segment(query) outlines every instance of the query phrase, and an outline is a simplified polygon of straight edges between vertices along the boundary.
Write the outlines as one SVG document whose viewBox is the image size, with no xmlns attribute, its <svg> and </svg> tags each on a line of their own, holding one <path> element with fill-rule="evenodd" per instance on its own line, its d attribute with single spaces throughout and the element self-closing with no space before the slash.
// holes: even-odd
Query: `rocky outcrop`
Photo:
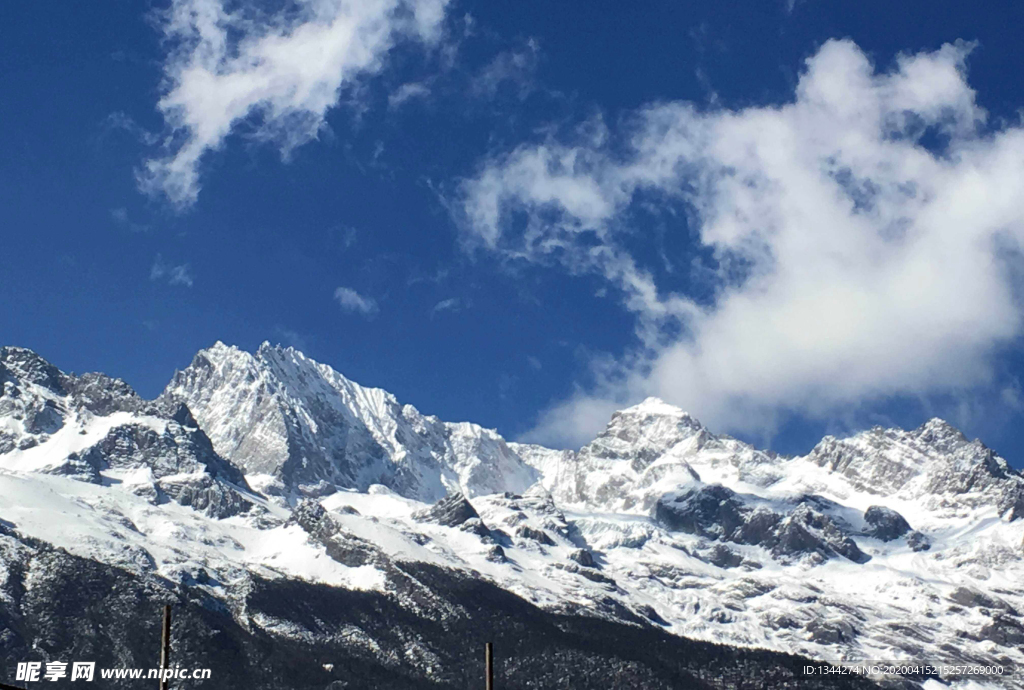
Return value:
<svg viewBox="0 0 1024 690">
<path fill-rule="evenodd" d="M 556 544 L 552 539 L 545 531 L 541 530 L 535 529 L 527 525 L 522 525 L 515 532 L 516 536 L 522 539 L 529 540 L 547 546 L 553 546 Z"/>
<path fill-rule="evenodd" d="M 428 510 L 414 514 L 414 519 L 423 522 L 428 522 L 448 527 L 456 527 L 474 519 L 479 521 L 480 517 L 469 501 L 460 493 L 455 493 L 444 498 L 437 502 Z"/>
<path fill-rule="evenodd" d="M 585 567 L 595 567 L 596 565 L 592 554 L 589 550 L 583 549 L 577 549 L 569 554 L 569 558 L 573 560 L 577 563 Z"/>
<path fill-rule="evenodd" d="M 791 511 L 787 513 L 776 512 L 753 497 L 744 497 L 721 485 L 703 485 L 665 496 L 655 504 L 654 515 L 656 520 L 670 530 L 685 532 L 709 539 L 761 546 L 769 550 L 777 558 L 782 558 L 814 554 L 823 559 L 841 556 L 862 564 L 870 558 L 854 542 L 848 528 L 814 507 L 816 501 L 803 497 L 791 505 Z"/>
<path fill-rule="evenodd" d="M 928 551 L 931 547 L 931 543 L 927 536 L 920 532 L 916 531 L 912 531 L 907 536 L 907 544 L 914 552 Z"/>
<path fill-rule="evenodd" d="M 656 520 L 670 530 L 680 531 L 711 539 L 736 540 L 746 523 L 747 516 L 751 511 L 747 509 L 735 492 L 721 485 L 700 485 L 676 494 L 669 494 L 658 500 L 655 506 L 654 515 Z"/>
<path fill-rule="evenodd" d="M 873 505 L 865 511 L 864 518 L 869 527 L 867 534 L 871 536 L 886 542 L 896 540 L 911 531 L 911 527 L 904 517 L 894 510 L 881 506 Z"/>
<path fill-rule="evenodd" d="M 769 547 L 775 557 L 814 554 L 826 559 L 839 555 L 857 563 L 863 563 L 870 559 L 857 545 L 851 537 L 830 517 L 813 509 L 807 503 L 799 506 L 789 515 L 781 521 L 773 536 L 763 545 Z"/>
</svg>

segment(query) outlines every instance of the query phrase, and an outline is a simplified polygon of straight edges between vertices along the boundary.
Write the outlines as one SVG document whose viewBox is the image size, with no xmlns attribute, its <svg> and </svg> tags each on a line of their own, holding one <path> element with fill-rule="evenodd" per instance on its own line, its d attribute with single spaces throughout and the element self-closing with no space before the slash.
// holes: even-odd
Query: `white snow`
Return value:
<svg viewBox="0 0 1024 690">
<path fill-rule="evenodd" d="M 226 583 L 244 576 L 247 570 L 269 577 L 291 577 L 355 589 L 381 589 L 384 585 L 384 574 L 370 567 L 349 568 L 329 558 L 322 547 L 311 544 L 302 529 L 293 525 L 258 530 L 242 516 L 217 521 L 189 508 L 171 502 L 155 505 L 123 488 L 100 486 L 57 476 L 15 473 L 0 469 L 0 513 L 22 535 L 43 540 L 77 555 L 138 571 L 146 568 L 139 557 L 147 553 L 153 559 L 156 572 L 170 578 L 202 568 Z"/>
</svg>

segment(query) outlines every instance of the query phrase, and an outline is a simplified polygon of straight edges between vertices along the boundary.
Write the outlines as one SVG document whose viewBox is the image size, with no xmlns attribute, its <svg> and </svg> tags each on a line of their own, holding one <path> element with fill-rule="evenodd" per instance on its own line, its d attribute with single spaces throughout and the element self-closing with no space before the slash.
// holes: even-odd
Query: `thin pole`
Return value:
<svg viewBox="0 0 1024 690">
<path fill-rule="evenodd" d="M 494 690 L 493 679 L 493 643 L 487 642 L 485 645 L 485 656 L 486 678 L 486 690 Z"/>
<path fill-rule="evenodd" d="M 162 641 L 160 660 L 161 677 L 160 682 L 160 690 L 168 690 L 169 683 L 169 679 L 164 677 L 163 670 L 169 668 L 170 658 L 170 637 L 171 615 L 171 605 L 165 605 L 163 612 Z"/>
</svg>

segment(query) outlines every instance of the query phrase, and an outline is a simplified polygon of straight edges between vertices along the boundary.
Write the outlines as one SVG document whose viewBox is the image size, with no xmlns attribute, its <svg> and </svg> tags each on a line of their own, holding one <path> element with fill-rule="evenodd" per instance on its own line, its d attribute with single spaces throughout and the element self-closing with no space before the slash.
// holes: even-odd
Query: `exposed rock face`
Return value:
<svg viewBox="0 0 1024 690">
<path fill-rule="evenodd" d="M 111 469 L 125 471 L 139 468 L 141 462 L 152 471 L 153 477 L 158 479 L 171 475 L 205 472 L 213 478 L 219 478 L 241 485 L 246 483 L 240 471 L 217 456 L 205 434 L 195 428 L 189 429 L 175 422 L 168 422 L 160 429 L 147 425 L 130 423 L 116 426 L 98 443 L 81 452 L 72 453 L 67 461 L 76 466 L 85 466 L 89 468 L 88 480 L 98 482 L 100 471 Z M 54 468 L 55 473 L 67 474 L 60 465 Z"/>
<path fill-rule="evenodd" d="M 720 568 L 734 568 L 740 566 L 743 562 L 743 557 L 722 544 L 715 544 L 708 555 L 708 561 Z"/>
<path fill-rule="evenodd" d="M 950 595 L 950 599 L 960 605 L 973 608 L 981 607 L 988 608 L 1005 608 L 1006 605 L 979 591 L 964 587 L 957 587 Z"/>
<path fill-rule="evenodd" d="M 732 490 L 720 485 L 701 485 L 674 495 L 667 495 L 659 499 L 655 507 L 655 519 L 670 529 L 685 532 L 712 539 L 736 540 L 737 531 L 745 525 L 747 511 L 739 497 Z"/>
<path fill-rule="evenodd" d="M 852 641 L 856 637 L 857 633 L 856 629 L 852 625 L 845 621 L 839 620 L 822 620 L 820 621 L 814 621 L 810 624 L 806 628 L 812 639 L 819 643 L 831 645 L 840 644 Z"/>
<path fill-rule="evenodd" d="M 590 551 L 583 549 L 577 549 L 569 554 L 569 557 L 576 562 L 585 567 L 595 567 L 596 564 Z"/>
<path fill-rule="evenodd" d="M 428 510 L 417 514 L 413 517 L 421 521 L 433 523 L 448 527 L 457 527 L 473 519 L 479 520 L 479 515 L 468 500 L 460 492 L 441 499 Z"/>
<path fill-rule="evenodd" d="M 787 556 L 814 553 L 824 558 L 830 558 L 839 555 L 857 563 L 865 563 L 870 557 L 863 553 L 853 540 L 833 519 L 815 510 L 805 503 L 795 509 L 791 514 L 781 521 L 773 539 L 769 541 L 774 556 Z"/>
<path fill-rule="evenodd" d="M 537 530 L 526 525 L 522 525 L 516 531 L 516 536 L 522 539 L 527 539 L 548 546 L 555 546 L 554 542 L 548 534 L 542 530 Z"/>
<path fill-rule="evenodd" d="M 1019 646 L 1024 644 L 1024 623 L 1020 619 L 999 613 L 995 615 L 991 622 L 981 627 L 977 635 L 980 639 L 990 641 L 1002 646 Z"/>
<path fill-rule="evenodd" d="M 911 531 L 911 527 L 904 517 L 894 510 L 881 506 L 870 506 L 865 512 L 864 517 L 870 528 L 868 534 L 883 541 L 892 541 L 905 535 Z"/>
<path fill-rule="evenodd" d="M 913 531 L 907 535 L 907 542 L 911 549 L 916 552 L 925 551 L 929 550 L 931 546 L 930 540 L 921 532 Z"/>
<path fill-rule="evenodd" d="M 59 369 L 31 350 L 24 348 L 10 346 L 0 347 L 0 382 L 19 381 L 39 386 L 53 393 L 61 396 L 67 394 L 64 385 L 65 377 Z"/>
<path fill-rule="evenodd" d="M 313 533 L 317 530 L 321 522 L 327 514 L 327 512 L 318 501 L 311 499 L 303 499 L 295 508 L 292 513 L 291 519 L 298 524 L 307 532 Z"/>
<path fill-rule="evenodd" d="M 156 483 L 158 491 L 181 505 L 190 507 L 218 519 L 230 517 L 249 510 L 253 507 L 253 503 L 232 487 L 204 472 L 192 475 L 163 478 Z"/>
<path fill-rule="evenodd" d="M 813 501 L 799 500 L 787 514 L 775 512 L 752 497 L 744 497 L 721 485 L 703 485 L 661 498 L 655 506 L 654 517 L 658 522 L 673 530 L 685 532 L 709 539 L 763 546 L 777 558 L 814 554 L 826 559 L 839 555 L 859 563 L 867 561 L 869 557 L 860 550 L 845 527 L 812 506 Z"/>
<path fill-rule="evenodd" d="M 118 412 L 142 412 L 154 404 L 144 400 L 125 382 L 99 373 L 87 373 L 76 377 L 64 377 L 64 387 L 68 394 L 73 397 L 80 408 L 87 410 L 98 416 L 105 416 Z"/>
</svg>

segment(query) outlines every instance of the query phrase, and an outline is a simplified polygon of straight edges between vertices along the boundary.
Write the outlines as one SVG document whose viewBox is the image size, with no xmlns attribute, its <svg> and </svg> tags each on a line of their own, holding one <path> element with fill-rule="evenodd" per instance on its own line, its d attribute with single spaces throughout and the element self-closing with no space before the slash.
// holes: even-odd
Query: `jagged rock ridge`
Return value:
<svg viewBox="0 0 1024 690">
<path fill-rule="evenodd" d="M 266 343 L 253 355 L 219 343 L 197 354 L 191 365 L 175 375 L 160 400 L 185 403 L 210 436 L 217 452 L 251 475 L 269 475 L 273 480 L 267 490 L 285 492 L 294 490 L 306 495 L 324 495 L 342 487 L 366 490 L 371 484 L 383 484 L 403 495 L 432 502 L 455 490 L 470 496 L 506 490 L 524 490 L 538 478 L 535 470 L 523 462 L 496 433 L 468 423 L 452 424 L 421 414 L 410 405 L 402 405 L 389 393 L 353 383 L 325 365 L 314 362 L 292 348 L 273 347 Z"/>
</svg>

